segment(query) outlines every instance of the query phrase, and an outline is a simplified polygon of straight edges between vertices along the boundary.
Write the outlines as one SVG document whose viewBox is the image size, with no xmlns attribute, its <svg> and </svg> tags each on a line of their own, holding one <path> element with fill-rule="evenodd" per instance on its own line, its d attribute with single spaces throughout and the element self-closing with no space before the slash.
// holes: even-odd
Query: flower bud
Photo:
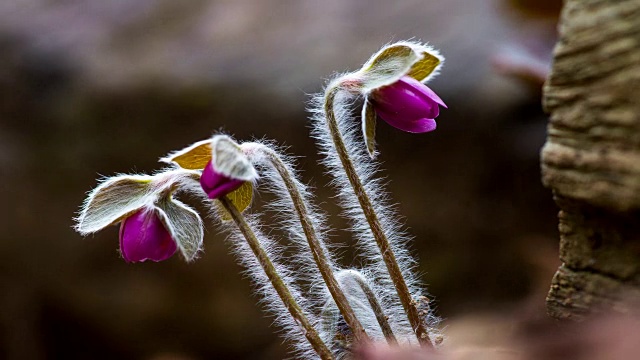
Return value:
<svg viewBox="0 0 640 360">
<path fill-rule="evenodd" d="M 128 263 L 149 260 L 156 261 L 165 260 L 179 250 L 187 261 L 192 261 L 201 249 L 204 235 L 202 221 L 198 213 L 187 205 L 175 198 L 171 195 L 181 189 L 191 189 L 200 176 L 199 172 L 182 169 L 171 169 L 152 175 L 119 175 L 106 179 L 90 193 L 81 210 L 75 229 L 84 236 L 101 230 L 110 225 L 121 223 L 120 234 L 121 254 Z"/>
<path fill-rule="evenodd" d="M 245 181 L 231 178 L 222 174 L 215 170 L 211 161 L 209 161 L 203 170 L 200 181 L 202 188 L 210 199 L 217 199 L 232 192 L 233 191 L 241 187 Z"/>
<path fill-rule="evenodd" d="M 125 261 L 130 262 L 142 262 L 146 260 L 151 260 L 157 262 L 165 260 L 177 252 L 177 244 L 159 217 L 156 209 L 146 207 L 139 210 L 135 213 L 122 221 L 119 234 L 120 240 L 120 250 Z"/>
<path fill-rule="evenodd" d="M 370 94 L 370 99 L 377 114 L 384 120 L 392 126 L 404 131 L 414 133 L 421 133 L 435 130 L 436 126 L 435 118 L 439 115 L 439 106 L 446 106 L 436 93 L 422 83 L 409 76 L 404 76 L 393 84 L 376 89 Z"/>
<path fill-rule="evenodd" d="M 430 89 L 424 84 L 438 74 L 444 60 L 438 51 L 427 45 L 408 41 L 402 41 L 384 47 L 372 56 L 359 71 L 346 74 L 336 79 L 330 84 L 328 88 L 338 88 L 351 94 L 363 96 L 365 101 L 362 111 L 362 126 L 364 143 L 367 151 L 372 158 L 376 157 L 375 144 L 375 135 L 376 117 L 379 116 L 389 124 L 403 131 L 414 133 L 422 133 L 435 130 L 436 126 L 435 118 L 439 113 L 439 106 L 447 107 L 442 100 Z"/>
<path fill-rule="evenodd" d="M 161 162 L 169 163 L 183 169 L 196 170 L 202 170 L 200 181 L 201 187 L 210 199 L 218 199 L 223 196 L 227 196 L 240 212 L 248 208 L 252 201 L 253 195 L 253 181 L 259 176 L 240 146 L 229 136 L 217 134 L 210 139 L 197 142 L 181 150 L 176 151 L 160 159 Z M 223 207 L 219 206 L 223 220 L 230 220 L 230 216 Z"/>
</svg>

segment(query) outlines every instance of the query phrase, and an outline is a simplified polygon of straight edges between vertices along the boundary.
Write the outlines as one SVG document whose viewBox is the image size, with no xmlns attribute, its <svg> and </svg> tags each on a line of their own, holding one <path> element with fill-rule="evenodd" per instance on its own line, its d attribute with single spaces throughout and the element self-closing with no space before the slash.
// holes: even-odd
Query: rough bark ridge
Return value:
<svg viewBox="0 0 640 360">
<path fill-rule="evenodd" d="M 640 0 L 565 0 L 559 28 L 560 38 L 555 50 L 553 68 L 544 88 L 543 101 L 546 111 L 551 115 L 547 141 L 542 151 L 542 178 L 545 185 L 553 190 L 556 202 L 559 206 L 560 256 L 563 263 L 554 277 L 547 301 L 547 308 L 550 315 L 557 318 L 582 318 L 587 314 L 605 308 L 627 311 L 631 304 L 640 301 Z"/>
</svg>

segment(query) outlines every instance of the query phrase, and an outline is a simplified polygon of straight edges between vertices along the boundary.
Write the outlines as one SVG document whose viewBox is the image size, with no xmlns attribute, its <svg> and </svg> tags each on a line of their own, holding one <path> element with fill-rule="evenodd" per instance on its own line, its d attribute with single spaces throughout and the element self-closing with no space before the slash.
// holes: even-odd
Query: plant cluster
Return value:
<svg viewBox="0 0 640 360">
<path fill-rule="evenodd" d="M 227 135 L 218 134 L 161 158 L 167 167 L 152 175 L 117 175 L 106 179 L 90 192 L 77 218 L 76 230 L 85 236 L 113 224 L 120 224 L 120 252 L 126 262 L 163 261 L 179 251 L 187 262 L 196 259 L 203 249 L 203 220 L 198 212 L 177 198 L 180 193 L 191 193 L 204 202 L 219 225 L 227 232 L 234 251 L 252 279 L 265 304 L 301 358 L 348 359 L 356 347 L 371 342 L 386 342 L 391 345 L 434 347 L 443 339 L 438 330 L 438 319 L 430 308 L 423 288 L 414 272 L 415 262 L 408 249 L 409 236 L 404 232 L 376 174 L 375 126 L 378 117 L 394 127 L 407 132 L 420 133 L 435 130 L 440 107 L 446 105 L 425 83 L 436 75 L 443 62 L 442 56 L 431 47 L 413 42 L 398 42 L 384 47 L 370 58 L 360 70 L 336 76 L 312 102 L 313 136 L 316 140 L 351 228 L 366 261 L 358 267 L 342 268 L 334 251 L 327 241 L 329 229 L 325 214 L 315 205 L 312 191 L 300 180 L 292 160 L 271 143 L 263 141 L 239 142 Z M 287 238 L 295 249 L 285 256 L 283 248 L 262 230 L 261 214 L 256 210 L 248 211 L 255 191 L 270 191 L 275 199 L 266 206 L 278 214 L 276 227 L 286 230 Z M 364 99 L 360 126 L 352 114 L 358 99 Z"/>
</svg>

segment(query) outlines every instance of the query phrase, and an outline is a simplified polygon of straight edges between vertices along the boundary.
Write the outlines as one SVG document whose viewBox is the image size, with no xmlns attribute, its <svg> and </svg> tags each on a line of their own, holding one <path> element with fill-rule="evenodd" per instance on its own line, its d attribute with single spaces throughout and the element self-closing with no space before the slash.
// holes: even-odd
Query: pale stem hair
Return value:
<svg viewBox="0 0 640 360">
<path fill-rule="evenodd" d="M 258 151 L 264 155 L 273 168 L 278 172 L 290 196 L 301 226 L 303 230 L 315 262 L 327 288 L 341 313 L 345 321 L 350 328 L 356 342 L 368 341 L 369 337 L 356 315 L 334 275 L 334 270 L 328 258 L 325 248 L 318 236 L 303 196 L 292 173 L 282 159 L 278 156 L 277 152 L 267 146 L 257 143 L 252 143 L 248 144 L 242 144 L 251 146 L 253 151 Z"/>
<path fill-rule="evenodd" d="M 285 282 L 279 275 L 274 265 L 244 217 L 231 201 L 225 196 L 218 200 L 231 216 L 236 225 L 245 238 L 247 242 L 278 295 L 282 300 L 285 306 L 295 320 L 303 329 L 305 336 L 317 354 L 324 360 L 333 360 L 334 358 L 330 350 L 321 338 L 316 330 L 305 315 L 302 309 L 289 290 Z"/>
<path fill-rule="evenodd" d="M 410 323 L 420 343 L 427 347 L 433 347 L 427 328 L 421 318 L 419 312 L 403 276 L 391 246 L 374 208 L 357 173 L 341 134 L 334 110 L 334 101 L 336 96 L 341 89 L 338 85 L 333 85 L 326 90 L 324 100 L 324 109 L 327 125 L 338 156 L 351 186 L 354 191 L 378 247 L 396 291 Z"/>
</svg>

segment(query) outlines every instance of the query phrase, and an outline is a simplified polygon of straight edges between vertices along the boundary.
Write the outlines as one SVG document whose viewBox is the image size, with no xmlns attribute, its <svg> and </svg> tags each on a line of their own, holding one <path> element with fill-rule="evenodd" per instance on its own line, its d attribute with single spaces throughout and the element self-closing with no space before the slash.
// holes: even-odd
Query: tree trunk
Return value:
<svg viewBox="0 0 640 360">
<path fill-rule="evenodd" d="M 550 315 L 556 318 L 581 318 L 590 313 L 608 309 L 627 311 L 635 304 L 640 303 L 640 0 L 565 0 L 559 27 L 560 38 L 555 50 L 553 67 L 544 89 L 543 100 L 546 111 L 551 115 L 547 141 L 542 151 L 542 178 L 545 185 L 553 190 L 555 201 L 559 207 L 560 255 L 563 264 L 555 274 L 547 300 L 547 308 Z"/>
</svg>

